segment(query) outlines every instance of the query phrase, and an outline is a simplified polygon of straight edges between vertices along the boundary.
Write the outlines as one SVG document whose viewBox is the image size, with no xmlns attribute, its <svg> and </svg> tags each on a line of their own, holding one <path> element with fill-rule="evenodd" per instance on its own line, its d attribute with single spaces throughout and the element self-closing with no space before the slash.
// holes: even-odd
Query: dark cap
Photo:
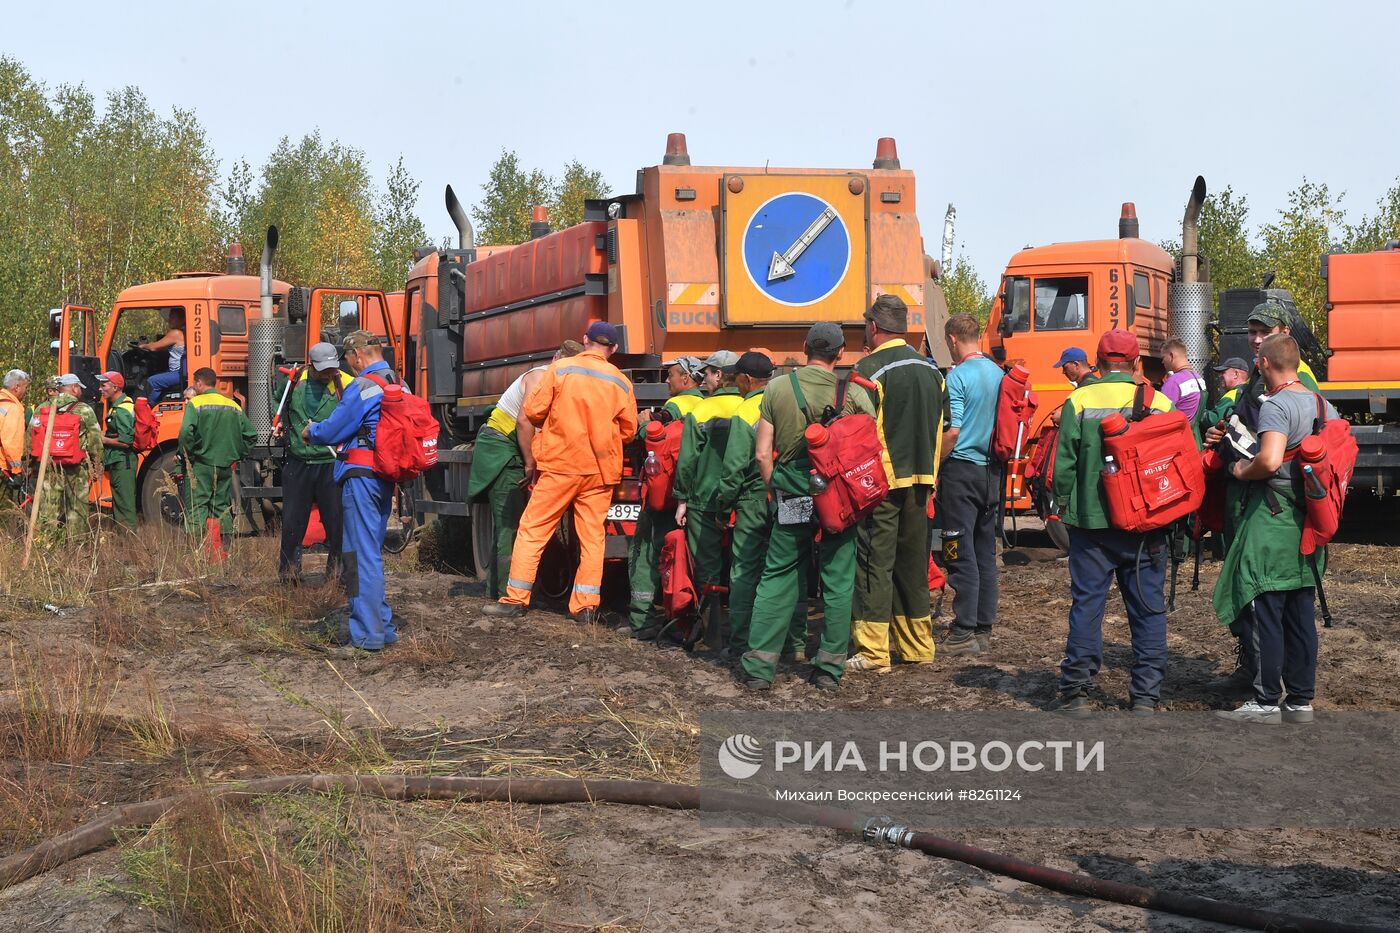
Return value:
<svg viewBox="0 0 1400 933">
<path fill-rule="evenodd" d="M 1220 364 L 1213 367 L 1214 372 L 1223 372 L 1229 369 L 1237 369 L 1248 373 L 1251 368 L 1250 364 L 1240 357 L 1232 357 L 1226 359 Z"/>
<path fill-rule="evenodd" d="M 378 335 L 366 330 L 358 330 L 345 337 L 341 347 L 343 351 L 357 350 L 372 347 L 383 347 L 383 339 Z"/>
<path fill-rule="evenodd" d="M 805 347 L 810 350 L 828 353 L 845 348 L 845 339 L 843 331 L 837 324 L 829 322 L 819 322 L 812 325 L 805 338 Z"/>
<path fill-rule="evenodd" d="M 1120 361 L 1131 361 L 1139 358 L 1140 351 L 1137 337 L 1132 333 L 1125 330 L 1116 329 L 1105 332 L 1098 343 L 1097 354 L 1100 359 Z"/>
<path fill-rule="evenodd" d="M 866 311 L 864 315 L 865 320 L 872 322 L 882 331 L 901 334 L 906 333 L 908 328 L 908 308 L 903 300 L 893 294 L 885 294 L 878 297 Z"/>
<path fill-rule="evenodd" d="M 770 357 L 760 352 L 750 351 L 741 355 L 734 365 L 735 373 L 763 379 L 771 379 L 774 369 L 774 365 Z"/>
<path fill-rule="evenodd" d="M 1279 301 L 1271 299 L 1258 303 L 1252 310 L 1246 322 L 1256 322 L 1271 327 L 1281 327 L 1290 326 L 1290 320 L 1285 308 Z"/>
<path fill-rule="evenodd" d="M 588 328 L 585 334 L 586 339 L 596 343 L 608 346 L 616 346 L 621 338 L 617 327 L 607 321 L 595 321 Z"/>
</svg>

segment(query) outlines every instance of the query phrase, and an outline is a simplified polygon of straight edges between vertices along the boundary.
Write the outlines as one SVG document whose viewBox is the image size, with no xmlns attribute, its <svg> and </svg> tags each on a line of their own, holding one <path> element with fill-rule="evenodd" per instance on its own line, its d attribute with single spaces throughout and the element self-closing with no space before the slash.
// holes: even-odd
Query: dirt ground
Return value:
<svg viewBox="0 0 1400 933">
<path fill-rule="evenodd" d="M 76 610 L 11 607 L 0 619 L 13 662 L 0 675 L 14 692 L 21 677 L 14 657 L 94 652 L 121 673 L 107 712 L 113 718 L 149 716 L 156 696 L 179 738 L 162 754 L 135 754 L 129 741 L 101 740 L 83 768 L 84 803 L 57 823 L 63 829 L 121 802 L 153 797 L 191 783 L 270 774 L 310 748 L 341 771 L 359 761 L 367 770 L 476 775 L 631 777 L 680 782 L 696 780 L 698 725 L 711 710 L 1040 709 L 1052 699 L 1069 603 L 1065 562 L 1034 545 L 1005 555 L 999 626 L 992 651 L 980 657 L 845 679 L 839 693 L 821 694 L 802 682 L 805 666 L 785 666 L 771 692 L 754 695 L 740 689 L 730 665 L 715 656 L 641 644 L 612 628 L 580 628 L 553 611 L 535 611 L 519 622 L 485 619 L 480 584 L 400 564 L 388 583 L 391 601 L 407 623 L 405 639 L 379 658 L 334 662 L 298 628 L 336 601 L 325 588 L 279 597 L 272 579 L 257 574 L 150 591 L 148 616 L 138 624 L 97 599 Z M 487 894 L 472 924 L 501 929 L 715 930 L 744 928 L 782 930 L 1188 931 L 1222 928 L 1163 914 L 1058 895 L 969 867 L 904 851 L 879 850 L 819 829 L 736 830 L 703 825 L 694 814 L 608 805 L 516 806 L 489 812 L 528 830 L 542 870 Z M 1318 917 L 1400 929 L 1400 832 L 1153 830 L 948 832 L 953 838 L 1065 869 Z M 1400 667 L 1400 561 L 1386 545 L 1346 544 L 1335 547 L 1328 594 L 1341 625 L 1322 632 L 1317 707 L 1395 711 Z M 119 850 L 91 854 L 0 894 L 0 930 L 117 931 L 194 929 L 132 895 Z M 1231 668 L 1232 642 L 1210 614 L 1209 595 L 1218 564 L 1205 564 L 1200 592 L 1191 592 L 1188 562 L 1170 627 L 1165 709 L 1223 708 L 1233 698 L 1212 683 Z M 1115 594 L 1106 623 L 1105 716 L 1127 703 L 1127 624 Z M 463 815 L 466 806 L 380 803 L 379 810 L 406 834 Z M 5 851 L 33 842 L 37 835 L 11 828 Z M 1305 801 L 1333 788 L 1281 789 Z"/>
</svg>

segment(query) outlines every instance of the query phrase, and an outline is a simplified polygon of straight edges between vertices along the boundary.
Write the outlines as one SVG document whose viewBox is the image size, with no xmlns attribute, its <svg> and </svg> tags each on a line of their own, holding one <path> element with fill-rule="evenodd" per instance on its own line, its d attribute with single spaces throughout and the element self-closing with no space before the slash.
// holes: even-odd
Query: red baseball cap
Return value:
<svg viewBox="0 0 1400 933">
<path fill-rule="evenodd" d="M 124 376 L 119 372 L 113 371 L 109 371 L 99 375 L 96 378 L 99 383 L 108 382 L 112 383 L 120 390 L 124 390 L 125 384 Z"/>
<path fill-rule="evenodd" d="M 1098 343 L 1097 356 L 1101 359 L 1128 361 L 1138 359 L 1140 354 L 1138 339 L 1133 333 L 1120 329 L 1116 329 L 1105 332 Z"/>
</svg>

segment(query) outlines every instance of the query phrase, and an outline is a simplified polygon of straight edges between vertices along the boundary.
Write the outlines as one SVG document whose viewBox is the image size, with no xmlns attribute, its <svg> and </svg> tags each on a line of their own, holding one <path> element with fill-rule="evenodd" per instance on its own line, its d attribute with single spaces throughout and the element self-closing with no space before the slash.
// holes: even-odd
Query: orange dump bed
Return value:
<svg viewBox="0 0 1400 933">
<path fill-rule="evenodd" d="M 1388 382 L 1400 380 L 1400 250 L 1393 249 L 1380 252 L 1332 255 L 1328 259 L 1328 342 L 1333 353 L 1328 361 L 1328 382 Z"/>
</svg>

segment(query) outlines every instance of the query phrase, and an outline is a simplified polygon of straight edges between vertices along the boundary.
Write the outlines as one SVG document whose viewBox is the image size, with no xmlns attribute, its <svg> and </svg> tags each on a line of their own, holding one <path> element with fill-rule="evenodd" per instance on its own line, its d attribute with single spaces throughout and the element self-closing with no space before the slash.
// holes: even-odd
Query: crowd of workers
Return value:
<svg viewBox="0 0 1400 933">
<path fill-rule="evenodd" d="M 666 363 L 669 399 L 660 410 L 639 412 L 632 382 L 609 361 L 621 338 L 613 324 L 594 322 L 579 342 L 565 341 L 550 364 L 525 372 L 501 397 L 476 442 L 468 496 L 490 504 L 497 534 L 487 578 L 489 616 L 520 617 L 528 610 L 546 543 L 569 514 L 579 554 L 568 610 L 578 623 L 599 623 L 608 509 L 624 473 L 624 447 L 644 436 L 648 420 L 684 423 L 674 480 L 674 508 L 642 508 L 628 557 L 631 601 L 623 624 L 640 640 L 656 640 L 670 630 L 661 602 L 663 541 L 683 527 L 697 589 L 710 603 L 727 594 L 728 632 L 717 637 L 747 689 L 769 689 L 781 662 L 806 655 L 809 593 L 820 592 L 823 622 L 808 681 L 817 689 L 836 689 L 845 673 L 887 674 L 895 664 L 929 664 L 936 655 L 930 592 L 931 515 L 955 547 L 944 569 L 955 596 L 941 655 L 956 658 L 992 652 L 998 605 L 997 544 L 1005 467 L 991 452 L 1003 368 L 980 352 L 980 325 L 970 314 L 950 317 L 944 335 L 955 363 L 946 374 L 907 340 L 909 310 L 897 297 L 882 296 L 866 311 L 865 354 L 841 377 L 846 338 L 837 323 L 814 323 L 805 337 L 805 365 L 781 376 L 762 351 L 682 358 Z M 1162 349 L 1167 376 L 1147 406 L 1153 411 L 1181 410 L 1228 463 L 1224 564 L 1213 600 L 1218 617 L 1240 639 L 1238 682 L 1254 692 L 1249 703 L 1221 714 L 1248 722 L 1310 721 L 1316 665 L 1315 569 L 1299 552 L 1304 510 L 1289 454 L 1313 429 L 1321 402 L 1279 306 L 1265 302 L 1248 319 L 1254 362 L 1232 357 L 1216 367 L 1226 392 L 1215 407 L 1177 340 Z M 1115 529 L 1105 503 L 1099 420 L 1134 409 L 1141 373 L 1137 336 L 1119 329 L 1101 335 L 1092 360 L 1082 348 L 1069 347 L 1057 364 L 1075 388 L 1052 420 L 1059 427 L 1051 491 L 1057 517 L 1068 529 L 1072 600 L 1056 710 L 1085 716 L 1103 656 L 1102 622 L 1109 589 L 1115 580 L 1126 606 L 1133 650 L 1129 708 L 1139 716 L 1155 712 L 1166 673 L 1166 535 Z M 399 381 L 384 359 L 381 338 L 360 330 L 337 347 L 317 343 L 293 383 L 278 434 L 288 441 L 279 575 L 290 583 L 300 579 L 301 545 L 313 505 L 327 533 L 328 575 L 340 574 L 348 597 L 348 625 L 327 630 L 344 651 L 377 652 L 397 641 L 398 622 L 386 600 L 381 552 L 394 486 L 374 473 L 370 462 L 385 385 Z M 23 408 L 29 377 L 13 369 L 0 392 L 0 452 L 12 505 L 32 451 L 33 428 L 55 412 L 76 412 L 84 456 L 43 476 L 40 524 L 49 529 L 87 528 L 88 486 L 106 470 L 117 524 L 135 527 L 134 411 L 120 372 L 99 376 L 106 425 L 82 401 L 78 376 L 57 376 L 33 413 Z M 185 510 L 188 529 L 216 542 L 231 531 L 231 472 L 255 438 L 240 406 L 217 391 L 215 373 L 203 368 L 192 376 L 179 443 L 185 462 Z M 849 413 L 874 417 L 889 494 L 856 524 L 839 532 L 821 531 L 814 518 L 807 428 Z"/>
</svg>

